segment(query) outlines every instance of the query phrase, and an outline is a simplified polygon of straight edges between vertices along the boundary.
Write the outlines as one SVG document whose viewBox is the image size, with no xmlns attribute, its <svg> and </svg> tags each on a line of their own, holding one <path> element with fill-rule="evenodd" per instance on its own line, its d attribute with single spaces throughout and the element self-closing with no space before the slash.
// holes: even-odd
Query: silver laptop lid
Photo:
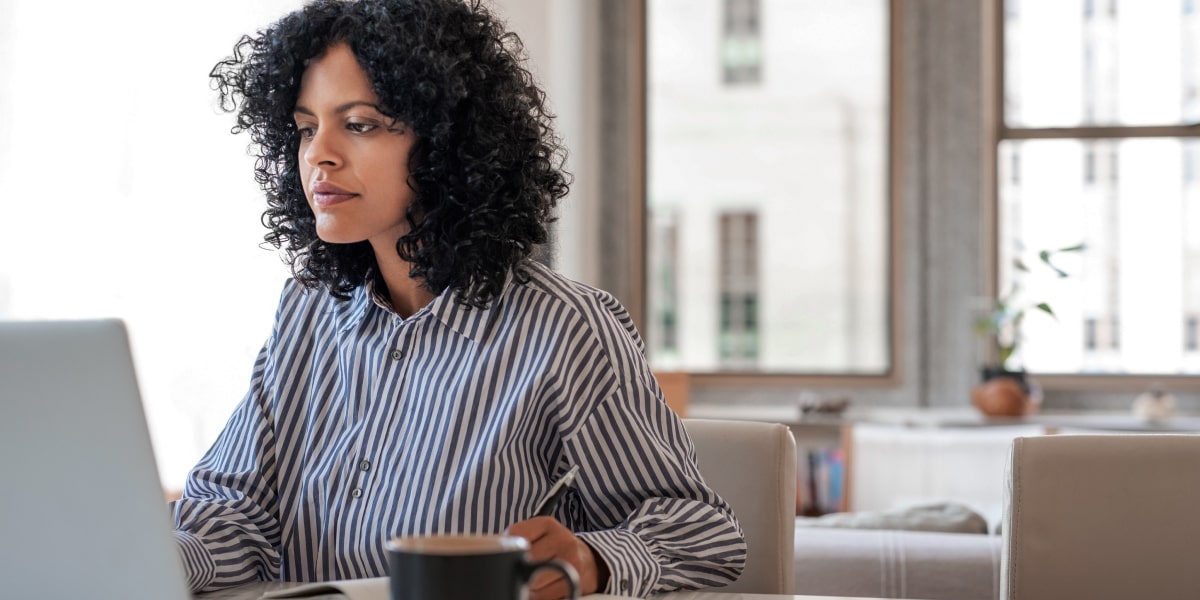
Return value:
<svg viewBox="0 0 1200 600">
<path fill-rule="evenodd" d="M 83 598 L 94 600 L 139 598 L 190 599 L 156 468 L 124 326 L 119 320 L 56 322 L 0 322 L 0 522 L 0 596 L 14 598 Z"/>
</svg>

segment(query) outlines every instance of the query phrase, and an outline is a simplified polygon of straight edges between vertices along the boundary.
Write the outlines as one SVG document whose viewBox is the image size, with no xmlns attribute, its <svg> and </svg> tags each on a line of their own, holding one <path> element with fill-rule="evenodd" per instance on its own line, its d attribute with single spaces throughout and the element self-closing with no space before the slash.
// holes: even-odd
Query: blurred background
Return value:
<svg viewBox="0 0 1200 600">
<path fill-rule="evenodd" d="M 1003 300 L 1011 306 L 1051 305 L 1055 318 L 1035 309 L 1026 314 L 1016 364 L 1041 377 L 1049 408 L 1124 409 L 1135 393 L 1157 385 L 1178 392 L 1183 410 L 1200 410 L 1200 221 L 1195 124 L 1200 113 L 1200 27 L 1193 0 L 839 0 L 496 0 L 493 5 L 525 43 L 531 67 L 548 94 L 576 181 L 559 215 L 549 262 L 567 275 L 615 292 L 636 316 L 656 370 L 690 375 L 693 402 L 732 405 L 791 404 L 804 395 L 851 396 L 859 406 L 965 406 L 980 367 L 996 359 L 974 326 Z M 229 135 L 233 118 L 219 111 L 206 74 L 239 38 L 303 4 L 298 0 L 42 2 L 6 0 L 0 4 L 0 319 L 120 317 L 128 323 L 164 484 L 177 487 L 244 393 L 253 358 L 267 337 L 286 267 L 262 241 L 262 195 L 253 180 L 247 137 Z M 1038 252 L 1082 244 L 1087 248 L 1054 259 L 1065 276 L 1039 266 Z"/>
</svg>

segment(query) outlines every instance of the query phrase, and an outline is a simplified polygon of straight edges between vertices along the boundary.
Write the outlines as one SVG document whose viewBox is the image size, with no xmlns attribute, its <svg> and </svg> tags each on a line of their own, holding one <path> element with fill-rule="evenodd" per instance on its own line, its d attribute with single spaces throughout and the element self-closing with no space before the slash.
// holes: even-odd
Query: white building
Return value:
<svg viewBox="0 0 1200 600">
<path fill-rule="evenodd" d="M 887 209 L 887 14 L 883 0 L 824 2 L 785 0 L 650 0 L 648 73 L 649 115 L 649 309 L 647 325 L 651 357 L 657 367 L 706 371 L 750 367 L 780 371 L 879 373 L 888 367 Z"/>
</svg>

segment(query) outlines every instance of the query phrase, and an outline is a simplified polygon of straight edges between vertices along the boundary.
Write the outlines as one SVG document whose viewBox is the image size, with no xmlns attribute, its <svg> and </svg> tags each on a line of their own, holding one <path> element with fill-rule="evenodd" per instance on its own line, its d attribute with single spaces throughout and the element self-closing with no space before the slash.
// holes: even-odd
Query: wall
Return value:
<svg viewBox="0 0 1200 600">
<path fill-rule="evenodd" d="M 598 195 L 599 147 L 597 138 L 601 115 L 598 104 L 600 79 L 597 22 L 601 4 L 591 0 L 495 0 L 492 7 L 520 37 L 529 56 L 531 69 L 547 95 L 551 110 L 555 115 L 555 130 L 568 148 L 566 169 L 574 176 L 570 192 L 560 206 L 554 233 L 555 239 L 552 264 L 561 272 L 580 281 L 597 282 L 599 275 Z"/>
</svg>

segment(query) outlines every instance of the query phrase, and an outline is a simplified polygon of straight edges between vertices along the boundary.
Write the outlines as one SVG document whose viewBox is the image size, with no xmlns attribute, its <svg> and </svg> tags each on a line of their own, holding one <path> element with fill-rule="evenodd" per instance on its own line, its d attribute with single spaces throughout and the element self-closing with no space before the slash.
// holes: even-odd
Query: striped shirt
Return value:
<svg viewBox="0 0 1200 600">
<path fill-rule="evenodd" d="M 405 320 L 363 286 L 344 301 L 289 281 L 282 294 L 273 331 L 255 363 L 250 389 L 213 445 L 189 475 L 182 499 L 172 504 L 177 536 L 192 590 L 214 589 L 253 580 L 317 581 L 385 576 L 384 540 L 394 535 L 449 533 L 499 533 L 513 523 L 530 518 L 555 480 L 575 465 L 581 471 L 554 516 L 595 550 L 610 570 L 607 592 L 636 595 L 725 584 L 737 578 L 746 559 L 741 530 L 727 504 L 704 484 L 696 467 L 693 447 L 679 419 L 668 408 L 644 358 L 644 346 L 628 314 L 610 294 L 574 282 L 529 261 L 526 282 L 510 276 L 501 294 L 484 309 L 463 307 L 446 292 Z"/>
</svg>

